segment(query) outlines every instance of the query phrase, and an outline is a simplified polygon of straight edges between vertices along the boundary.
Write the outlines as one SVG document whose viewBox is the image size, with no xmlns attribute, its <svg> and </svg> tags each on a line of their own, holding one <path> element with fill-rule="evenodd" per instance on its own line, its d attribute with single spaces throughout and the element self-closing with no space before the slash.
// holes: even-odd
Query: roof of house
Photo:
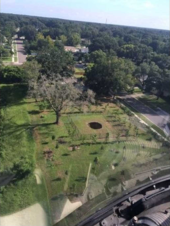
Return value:
<svg viewBox="0 0 170 226">
<path fill-rule="evenodd" d="M 65 47 L 65 51 L 78 52 L 79 52 L 79 48 L 77 48 L 73 46 L 65 46 L 64 49 Z"/>
</svg>

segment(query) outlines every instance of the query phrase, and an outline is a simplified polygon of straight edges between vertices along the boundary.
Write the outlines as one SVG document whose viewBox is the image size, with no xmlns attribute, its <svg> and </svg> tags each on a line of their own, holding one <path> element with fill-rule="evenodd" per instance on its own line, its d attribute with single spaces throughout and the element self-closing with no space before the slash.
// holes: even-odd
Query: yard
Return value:
<svg viewBox="0 0 170 226">
<path fill-rule="evenodd" d="M 71 201 L 80 196 L 86 193 L 89 181 L 93 177 L 100 184 L 109 192 L 111 192 L 112 187 L 124 180 L 128 179 L 133 174 L 149 168 L 157 166 L 169 161 L 168 152 L 168 148 L 162 146 L 162 142 L 155 134 L 150 132 L 145 125 L 143 125 L 132 115 L 126 109 L 121 107 L 119 103 L 114 103 L 110 100 L 102 99 L 95 105 L 81 109 L 73 108 L 64 110 L 61 116 L 59 125 L 54 124 L 55 120 L 55 113 L 49 109 L 43 109 L 41 101 L 37 102 L 33 99 L 26 99 L 26 90 L 21 86 L 0 86 L 6 97 L 3 101 L 7 109 L 7 117 L 9 120 L 8 143 L 6 140 L 6 145 L 12 146 L 9 150 L 10 154 L 7 159 L 1 167 L 5 167 L 9 166 L 19 159 L 22 155 L 26 157 L 31 161 L 36 161 L 36 167 L 41 169 L 43 173 L 48 191 L 49 199 L 56 197 L 61 194 L 67 195 Z M 15 188 L 22 188 L 19 204 L 16 202 L 15 207 L 10 206 L 10 201 L 5 195 L 1 200 L 1 205 L 3 204 L 10 208 L 9 211 L 20 209 L 37 201 L 42 200 L 46 195 L 45 186 L 41 184 L 41 193 L 33 175 L 26 182 L 22 181 Z M 102 127 L 97 129 L 91 128 L 88 124 L 92 122 L 98 122 Z M 15 186 L 11 185 L 4 194 L 11 196 Z M 28 199 L 28 203 L 22 202 L 23 199 Z M 96 185 L 92 190 L 96 191 Z M 14 203 L 15 195 L 12 199 Z M 6 209 L 3 213 L 8 211 Z"/>
<path fill-rule="evenodd" d="M 1 160 L 0 169 L 1 172 L 8 172 L 9 169 L 13 168 L 15 164 L 23 162 L 23 164 L 29 164 L 29 162 L 34 163 L 35 161 L 35 155 L 36 145 L 32 135 L 32 131 L 30 121 L 30 116 L 27 109 L 27 104 L 23 99 L 26 93 L 26 86 L 10 85 L 0 85 L 1 99 L 1 113 L 5 119 L 2 124 L 5 132 L 1 135 L 3 142 L 0 151 L 0 156 Z M 38 186 L 34 175 L 30 174 L 29 176 L 19 181 L 15 181 L 4 188 L 5 187 L 1 187 L 0 202 L 0 206 L 4 206 L 0 210 L 0 215 L 9 214 L 18 211 L 35 203 L 40 202 L 46 209 L 47 205 L 47 201 L 46 199 L 47 195 L 44 180 L 42 184 L 39 185 Z M 23 165 L 20 167 L 24 167 L 27 165 Z"/>
<path fill-rule="evenodd" d="M 145 126 L 140 124 L 134 116 L 129 116 L 117 105 L 107 100 L 103 100 L 99 101 L 98 105 L 78 110 L 76 108 L 63 111 L 61 116 L 59 125 L 54 124 L 55 120 L 55 115 L 53 111 L 46 109 L 40 111 L 40 103 L 31 103 L 34 101 L 29 99 L 29 113 L 32 119 L 32 125 L 35 125 L 34 135 L 37 143 L 37 163 L 44 173 L 48 187 L 49 195 L 51 198 L 60 194 L 67 194 L 72 200 L 72 195 L 75 194 L 79 195 L 84 193 L 87 181 L 87 177 L 90 163 L 92 165 L 90 174 L 93 174 L 102 180 L 102 174 L 106 171 L 111 172 L 106 176 L 108 177 L 113 174 L 113 167 L 116 172 L 125 168 L 131 171 L 132 163 L 135 159 L 138 162 L 147 162 L 142 166 L 145 168 L 150 166 L 149 161 L 152 161 L 153 156 L 161 152 L 159 150 L 167 152 L 166 148 L 161 148 L 161 142 L 158 141 L 155 135 L 150 133 Z M 92 129 L 88 124 L 92 122 L 96 122 L 103 126 L 99 129 Z M 153 162 L 153 166 L 158 163 Z M 139 170 L 137 166 L 136 172 Z"/>
</svg>

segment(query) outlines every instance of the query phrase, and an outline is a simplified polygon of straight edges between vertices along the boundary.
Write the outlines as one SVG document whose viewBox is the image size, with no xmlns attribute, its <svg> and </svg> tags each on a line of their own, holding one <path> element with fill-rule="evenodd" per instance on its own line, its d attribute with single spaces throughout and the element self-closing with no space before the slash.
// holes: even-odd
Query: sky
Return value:
<svg viewBox="0 0 170 226">
<path fill-rule="evenodd" d="M 163 29 L 170 30 L 170 0 L 0 0 L 1 4 L 0 11 L 6 13 L 23 14 L 28 15 L 49 17 L 66 19 L 82 21 L 95 22 L 112 24 L 133 26 L 153 28 L 158 28 Z"/>
</svg>

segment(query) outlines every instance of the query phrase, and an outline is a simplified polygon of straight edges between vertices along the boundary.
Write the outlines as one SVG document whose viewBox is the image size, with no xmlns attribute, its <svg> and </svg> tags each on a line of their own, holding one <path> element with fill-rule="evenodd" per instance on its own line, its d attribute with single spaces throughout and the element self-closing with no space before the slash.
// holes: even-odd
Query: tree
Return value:
<svg viewBox="0 0 170 226">
<path fill-rule="evenodd" d="M 43 34 L 39 32 L 38 32 L 36 36 L 36 39 L 39 40 L 40 39 L 41 40 L 45 39 Z"/>
<path fill-rule="evenodd" d="M 68 43 L 69 45 L 78 46 L 76 45 L 80 44 L 81 40 L 81 38 L 79 34 L 77 33 L 72 33 L 68 38 Z"/>
<path fill-rule="evenodd" d="M 44 100 L 45 101 L 46 101 L 55 113 L 56 117 L 56 119 L 55 123 L 59 125 L 59 120 L 61 113 L 62 110 L 67 107 L 72 105 L 76 105 L 76 101 L 81 101 L 85 103 L 88 101 L 90 101 L 90 97 L 89 96 L 87 97 L 79 90 L 69 81 L 66 79 L 62 79 L 59 75 L 58 77 L 52 76 L 48 78 L 44 76 L 43 75 L 39 82 L 39 90 L 40 94 Z"/>
<path fill-rule="evenodd" d="M 34 99 L 35 97 L 35 101 L 37 102 L 38 94 L 39 96 L 38 89 L 38 81 L 40 77 L 41 73 L 40 72 L 41 66 L 37 61 L 33 60 L 32 61 L 28 61 L 24 63 L 22 67 L 23 67 L 25 79 L 28 83 L 29 89 L 29 93 Z"/>
<path fill-rule="evenodd" d="M 73 75 L 74 69 L 74 63 L 72 54 L 70 52 L 66 52 L 65 53 L 64 48 L 60 48 L 55 47 L 51 48 L 45 48 L 43 49 L 38 53 L 36 58 L 39 64 L 41 64 L 42 68 L 42 73 L 48 75 L 46 76 L 50 76 L 52 74 L 58 75 L 58 74 L 64 77 L 69 77 Z"/>
<path fill-rule="evenodd" d="M 36 38 L 37 32 L 34 26 L 28 25 L 23 27 L 22 27 L 20 31 L 19 32 L 19 36 L 25 36 L 26 40 L 31 41 L 35 40 Z"/>
<path fill-rule="evenodd" d="M 53 47 L 54 46 L 54 42 L 49 35 L 46 37 L 46 39 L 49 44 L 49 46 Z"/>
<path fill-rule="evenodd" d="M 140 64 L 139 68 L 138 66 L 135 72 L 135 77 L 136 75 L 137 79 L 139 79 L 142 84 L 143 87 L 144 85 L 144 83 L 148 76 L 148 74 L 150 70 L 150 65 L 148 63 L 144 62 L 141 64 Z"/>
<path fill-rule="evenodd" d="M 152 91 L 152 89 L 160 90 L 161 86 L 162 87 L 160 83 L 161 83 L 162 79 L 161 78 L 162 70 L 153 62 L 152 61 L 150 65 L 150 69 L 149 71 L 147 80 L 145 80 L 144 86 L 145 84 L 145 89 L 148 91 Z"/>
<path fill-rule="evenodd" d="M 86 77 L 86 85 L 95 92 L 101 95 L 103 94 L 106 95 L 110 95 L 110 92 L 119 93 L 117 92 L 124 91 L 128 91 L 133 90 L 135 82 L 135 78 L 132 75 L 134 71 L 135 67 L 133 63 L 129 60 L 122 59 L 115 57 L 102 57 L 100 61 L 100 58 L 95 64 L 91 65 L 87 68 L 85 73 Z"/>
<path fill-rule="evenodd" d="M 67 37 L 64 35 L 62 35 L 61 34 L 60 39 L 64 45 L 67 43 Z"/>
<path fill-rule="evenodd" d="M 19 83 L 24 81 L 24 76 L 23 69 L 21 67 L 15 66 L 5 66 L 4 68 L 3 66 L 0 74 L 0 79 L 1 83 L 9 83 L 7 84 L 15 83 Z"/>
<path fill-rule="evenodd" d="M 101 60 L 106 58 L 106 53 L 101 50 L 97 50 L 93 52 L 90 54 L 90 62 L 95 63 L 102 61 Z"/>
<path fill-rule="evenodd" d="M 31 161 L 30 158 L 27 156 L 21 156 L 19 160 L 18 161 L 14 163 L 14 165 L 12 169 L 12 172 L 15 173 L 17 179 L 22 179 L 32 173 L 33 173 L 33 171 L 35 167 L 35 162 L 33 162 L 31 158 Z"/>
</svg>

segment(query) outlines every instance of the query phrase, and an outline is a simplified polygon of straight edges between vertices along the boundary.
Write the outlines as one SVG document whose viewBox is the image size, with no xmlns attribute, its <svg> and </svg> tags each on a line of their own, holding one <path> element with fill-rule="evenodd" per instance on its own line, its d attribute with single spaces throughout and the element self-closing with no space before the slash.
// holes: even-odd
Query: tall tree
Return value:
<svg viewBox="0 0 170 226">
<path fill-rule="evenodd" d="M 60 39 L 64 45 L 67 43 L 67 37 L 64 35 L 62 35 L 61 34 Z"/>
<path fill-rule="evenodd" d="M 69 52 L 65 52 L 64 48 L 60 47 L 61 48 L 54 47 L 52 48 L 45 48 L 41 50 L 38 54 L 36 58 L 39 64 L 40 63 L 42 66 L 42 70 L 43 74 L 45 74 L 49 76 L 52 74 L 58 74 L 65 77 L 69 77 L 73 75 L 74 70 L 74 66 L 73 55 Z"/>
<path fill-rule="evenodd" d="M 117 93 L 124 90 L 124 91 L 128 91 L 133 90 L 135 81 L 134 77 L 132 75 L 134 71 L 135 67 L 133 63 L 129 60 L 121 59 L 114 57 L 108 58 L 110 57 L 103 58 L 102 56 L 101 61 L 97 60 L 99 61 L 93 65 L 90 65 L 86 70 L 86 74 L 85 72 L 86 78 L 86 85 L 97 93 L 100 94 L 109 95 L 110 92 L 115 93 Z"/>
<path fill-rule="evenodd" d="M 71 45 L 75 46 L 79 44 L 80 44 L 81 40 L 80 34 L 76 33 L 73 33 L 69 35 L 68 40 L 68 44 Z"/>
<path fill-rule="evenodd" d="M 39 82 L 39 90 L 40 94 L 43 98 L 49 105 L 55 113 L 56 117 L 56 119 L 55 123 L 59 125 L 59 120 L 61 113 L 61 111 L 69 106 L 74 105 L 76 105 L 76 103 L 80 104 L 80 101 L 85 103 L 87 102 L 91 102 L 93 101 L 93 97 L 92 92 L 85 92 L 85 94 L 74 86 L 70 81 L 70 80 L 65 79 L 61 79 L 61 77 L 56 78 L 52 76 L 52 77 L 47 78 L 43 75 L 41 79 Z"/>
<path fill-rule="evenodd" d="M 34 61 L 28 61 L 24 63 L 22 67 L 23 67 L 25 79 L 26 82 L 27 80 L 29 88 L 28 91 L 29 95 L 33 97 L 34 99 L 35 97 L 36 102 L 37 102 L 39 94 L 38 89 L 38 80 L 40 79 L 41 73 L 41 66 L 37 61 L 33 60 Z"/>
<path fill-rule="evenodd" d="M 144 86 L 144 83 L 148 76 L 148 74 L 150 70 L 150 65 L 148 63 L 144 62 L 141 64 L 140 65 L 140 66 L 136 68 L 135 73 L 136 78 L 141 82 L 142 86 Z"/>
</svg>

